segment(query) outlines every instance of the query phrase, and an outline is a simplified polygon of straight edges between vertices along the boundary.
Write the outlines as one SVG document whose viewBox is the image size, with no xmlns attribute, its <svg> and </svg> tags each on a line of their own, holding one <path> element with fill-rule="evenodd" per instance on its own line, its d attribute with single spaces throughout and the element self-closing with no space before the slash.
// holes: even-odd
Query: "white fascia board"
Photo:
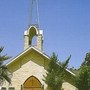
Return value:
<svg viewBox="0 0 90 90">
<path fill-rule="evenodd" d="M 76 76 L 74 73 L 67 69 L 65 70 L 74 76 Z"/>
<path fill-rule="evenodd" d="M 48 59 L 49 59 L 51 58 L 44 53 L 37 49 L 33 47 L 32 48 L 41 54 Z"/>
</svg>

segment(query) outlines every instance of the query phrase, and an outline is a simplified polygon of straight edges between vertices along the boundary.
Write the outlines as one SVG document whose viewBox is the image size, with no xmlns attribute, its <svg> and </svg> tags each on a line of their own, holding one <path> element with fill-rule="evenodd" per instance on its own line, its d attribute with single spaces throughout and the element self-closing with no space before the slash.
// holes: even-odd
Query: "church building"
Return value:
<svg viewBox="0 0 90 90">
<path fill-rule="evenodd" d="M 24 33 L 24 51 L 23 51 L 14 58 L 8 63 L 6 65 L 9 70 L 12 74 L 11 80 L 11 84 L 10 84 L 6 81 L 3 83 L 2 88 L 1 90 L 48 90 L 47 87 L 46 83 L 43 81 L 44 77 L 45 74 L 46 76 L 46 71 L 48 67 L 48 65 L 50 58 L 47 54 L 44 53 L 43 48 L 43 41 L 44 43 L 43 36 L 44 38 L 43 34 L 43 30 L 40 30 L 39 25 L 37 24 L 30 24 L 29 28 Z M 65 81 L 62 86 L 63 90 L 76 90 L 75 85 L 74 87 L 75 82 L 74 80 L 75 74 L 70 71 L 67 68 L 66 71 L 66 76 Z M 36 42 L 34 46 L 33 44 L 33 39 L 35 35 Z"/>
</svg>

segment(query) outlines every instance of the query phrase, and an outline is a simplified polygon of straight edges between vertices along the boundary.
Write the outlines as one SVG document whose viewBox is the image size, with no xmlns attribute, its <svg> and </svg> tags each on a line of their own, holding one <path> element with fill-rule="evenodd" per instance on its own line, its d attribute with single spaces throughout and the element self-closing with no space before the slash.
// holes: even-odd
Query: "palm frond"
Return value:
<svg viewBox="0 0 90 90">
<path fill-rule="evenodd" d="M 0 61 L 4 61 L 10 59 L 12 57 L 8 56 L 6 55 L 8 54 L 1 56 L 0 54 Z"/>
<path fill-rule="evenodd" d="M 0 53 L 3 51 L 4 47 L 0 47 Z"/>
<path fill-rule="evenodd" d="M 9 81 L 7 82 L 11 83 L 10 73 L 5 65 L 3 64 L 4 62 L 5 61 L 11 58 L 9 55 L 8 57 L 6 53 L 6 55 L 1 55 L 2 50 L 3 52 L 4 47 L 0 47 L 0 84 L 3 83 L 4 80 Z"/>
</svg>

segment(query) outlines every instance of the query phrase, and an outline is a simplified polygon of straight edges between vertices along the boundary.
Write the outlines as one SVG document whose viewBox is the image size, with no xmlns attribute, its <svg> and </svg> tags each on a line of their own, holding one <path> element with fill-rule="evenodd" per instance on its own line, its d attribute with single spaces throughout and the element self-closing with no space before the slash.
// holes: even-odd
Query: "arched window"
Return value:
<svg viewBox="0 0 90 90">
<path fill-rule="evenodd" d="M 37 44 L 36 39 L 37 41 L 37 34 L 38 32 L 36 28 L 32 26 L 29 30 L 29 45 L 35 46 Z"/>
<path fill-rule="evenodd" d="M 41 83 L 36 77 L 32 76 L 28 78 L 24 83 L 24 90 L 42 90 L 42 84 Z"/>
</svg>

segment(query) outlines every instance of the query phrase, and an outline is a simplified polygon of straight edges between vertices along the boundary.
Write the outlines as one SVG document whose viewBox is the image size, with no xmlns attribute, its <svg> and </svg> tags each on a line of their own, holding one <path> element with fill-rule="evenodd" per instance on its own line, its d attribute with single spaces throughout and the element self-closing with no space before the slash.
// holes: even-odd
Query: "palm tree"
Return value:
<svg viewBox="0 0 90 90">
<path fill-rule="evenodd" d="M 5 47 L 0 47 L 0 85 L 4 82 L 2 81 L 6 81 L 5 80 L 10 83 L 11 83 L 10 74 L 10 73 L 7 68 L 5 64 L 4 66 L 4 62 L 9 59 L 10 59 L 10 56 L 5 55 L 1 55 L 4 48 Z"/>
</svg>

